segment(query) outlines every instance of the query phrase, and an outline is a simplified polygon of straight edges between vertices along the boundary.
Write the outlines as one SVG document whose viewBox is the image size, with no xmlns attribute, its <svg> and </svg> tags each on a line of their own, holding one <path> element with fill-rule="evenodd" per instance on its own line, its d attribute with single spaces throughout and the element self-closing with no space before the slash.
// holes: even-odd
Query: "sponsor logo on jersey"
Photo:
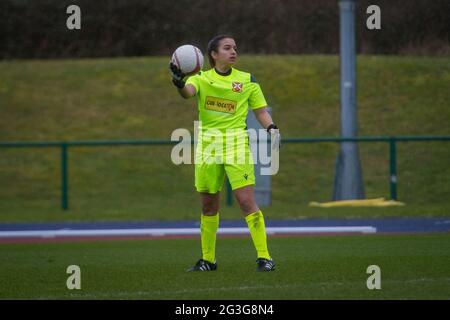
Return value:
<svg viewBox="0 0 450 320">
<path fill-rule="evenodd" d="M 232 82 L 232 91 L 235 92 L 242 92 L 243 87 L 243 83 L 239 82 Z"/>
<path fill-rule="evenodd" d="M 210 110 L 227 113 L 233 114 L 236 112 L 237 102 L 232 100 L 228 100 L 215 97 L 207 96 L 205 100 L 205 109 Z"/>
</svg>

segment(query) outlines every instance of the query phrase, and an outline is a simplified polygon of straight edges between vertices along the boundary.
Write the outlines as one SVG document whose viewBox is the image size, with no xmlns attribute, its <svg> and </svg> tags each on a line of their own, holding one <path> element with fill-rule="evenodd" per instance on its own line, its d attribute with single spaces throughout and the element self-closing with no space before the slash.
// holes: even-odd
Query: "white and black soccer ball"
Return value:
<svg viewBox="0 0 450 320">
<path fill-rule="evenodd" d="M 177 66 L 185 75 L 192 75 L 197 73 L 201 70 L 203 66 L 204 58 L 202 52 L 196 47 L 192 45 L 189 44 L 180 46 L 176 49 L 172 56 L 171 62 Z"/>
</svg>

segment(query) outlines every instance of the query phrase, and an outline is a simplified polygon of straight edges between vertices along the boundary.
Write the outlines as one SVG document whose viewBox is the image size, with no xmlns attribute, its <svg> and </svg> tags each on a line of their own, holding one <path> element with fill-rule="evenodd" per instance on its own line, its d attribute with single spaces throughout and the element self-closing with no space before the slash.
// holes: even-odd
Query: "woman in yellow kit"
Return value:
<svg viewBox="0 0 450 320">
<path fill-rule="evenodd" d="M 197 74 L 184 81 L 185 76 L 177 66 L 171 63 L 170 68 L 173 82 L 181 96 L 186 99 L 197 95 L 200 124 L 200 136 L 210 129 L 214 132 L 222 132 L 227 139 L 232 128 L 233 138 L 237 137 L 238 141 L 246 141 L 241 146 L 235 147 L 231 150 L 227 150 L 222 155 L 222 161 L 206 161 L 217 157 L 217 152 L 212 156 L 206 153 L 207 139 L 203 136 L 203 142 L 197 146 L 196 157 L 202 153 L 206 160 L 195 163 L 195 186 L 201 197 L 202 204 L 201 227 L 201 235 L 202 257 L 196 264 L 186 271 L 212 271 L 217 269 L 215 254 L 216 235 L 219 224 L 219 208 L 220 192 L 226 174 L 248 225 L 257 253 L 257 271 L 271 271 L 275 269 L 275 264 L 268 252 L 264 218 L 254 199 L 254 187 L 255 183 L 254 166 L 247 139 L 243 140 L 238 139 L 244 133 L 247 137 L 246 128 L 246 119 L 249 106 L 261 125 L 267 130 L 278 147 L 280 142 L 280 137 L 278 129 L 267 110 L 267 104 L 259 85 L 251 74 L 233 68 L 237 57 L 237 47 L 233 37 L 226 35 L 220 35 L 215 37 L 209 42 L 207 51 L 211 69 Z M 243 146 L 245 151 L 245 161 L 227 161 L 230 152 L 236 152 L 238 148 Z"/>
</svg>

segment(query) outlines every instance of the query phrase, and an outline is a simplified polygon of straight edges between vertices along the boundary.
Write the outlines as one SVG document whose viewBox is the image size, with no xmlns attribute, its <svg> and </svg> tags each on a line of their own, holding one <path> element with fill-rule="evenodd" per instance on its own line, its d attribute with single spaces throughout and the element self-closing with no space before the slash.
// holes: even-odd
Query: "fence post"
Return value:
<svg viewBox="0 0 450 320">
<path fill-rule="evenodd" d="M 61 146 L 61 205 L 63 210 L 68 210 L 68 146 L 66 143 L 62 143 Z"/>
<path fill-rule="evenodd" d="M 397 200 L 397 159 L 396 142 L 396 138 L 394 137 L 390 137 L 389 141 L 390 147 L 390 191 L 391 199 L 393 200 Z"/>
</svg>

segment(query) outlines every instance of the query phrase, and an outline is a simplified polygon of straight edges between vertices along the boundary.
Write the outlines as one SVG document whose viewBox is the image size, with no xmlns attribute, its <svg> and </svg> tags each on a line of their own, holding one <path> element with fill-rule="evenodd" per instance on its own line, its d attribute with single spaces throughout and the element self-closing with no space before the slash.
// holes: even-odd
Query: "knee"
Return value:
<svg viewBox="0 0 450 320">
<path fill-rule="evenodd" d="M 255 202 L 253 198 L 251 197 L 245 197 L 241 199 L 239 199 L 239 204 L 241 208 L 242 211 L 246 213 L 251 213 L 258 210 Z"/>
<path fill-rule="evenodd" d="M 217 201 L 204 201 L 202 205 L 202 213 L 205 215 L 216 215 L 219 209 L 219 202 Z"/>
</svg>

